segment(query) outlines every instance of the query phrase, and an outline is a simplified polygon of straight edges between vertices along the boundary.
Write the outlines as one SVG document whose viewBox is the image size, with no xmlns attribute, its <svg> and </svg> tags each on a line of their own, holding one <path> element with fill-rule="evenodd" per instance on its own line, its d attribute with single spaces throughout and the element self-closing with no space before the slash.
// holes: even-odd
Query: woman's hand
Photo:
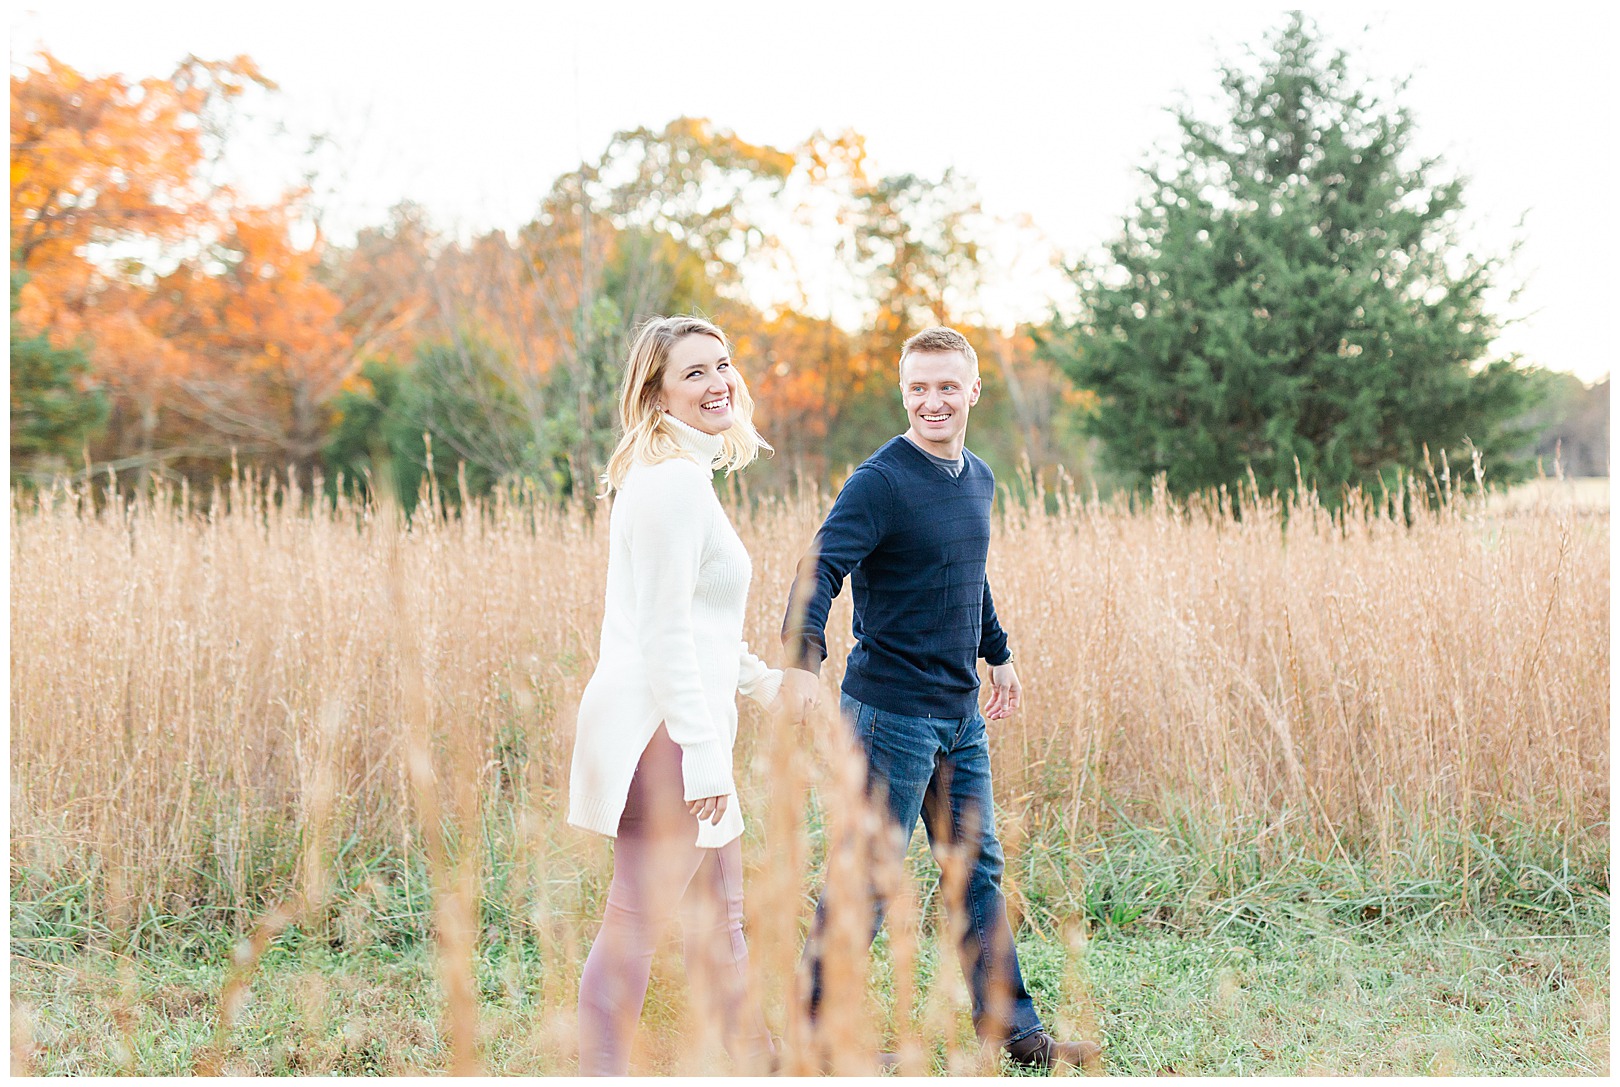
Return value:
<svg viewBox="0 0 1620 1087">
<path fill-rule="evenodd" d="M 727 807 L 727 797 L 722 795 L 697 799 L 687 803 L 690 811 L 700 822 L 707 820 L 712 824 L 718 824 Z"/>
</svg>

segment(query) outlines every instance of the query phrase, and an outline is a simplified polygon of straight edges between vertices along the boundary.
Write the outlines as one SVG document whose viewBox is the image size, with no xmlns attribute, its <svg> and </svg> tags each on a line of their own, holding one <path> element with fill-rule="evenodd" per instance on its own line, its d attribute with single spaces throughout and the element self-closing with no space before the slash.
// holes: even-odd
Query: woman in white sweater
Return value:
<svg viewBox="0 0 1620 1087">
<path fill-rule="evenodd" d="M 608 463 L 605 492 L 617 492 L 611 512 L 606 602 L 598 663 L 580 702 L 570 780 L 569 823 L 615 838 L 613 877 L 601 929 L 587 959 L 580 985 L 580 1072 L 589 1075 L 627 1075 L 631 1040 L 642 1009 L 655 947 L 673 914 L 681 912 L 690 990 L 719 1017 L 727 1049 L 747 1071 L 763 1071 L 774 1051 L 761 1014 L 746 989 L 747 953 L 742 931 L 741 820 L 732 766 L 739 691 L 766 705 L 774 702 L 783 675 L 749 652 L 741 636 L 752 565 L 718 500 L 711 481 L 715 468 L 734 471 L 748 464 L 765 444 L 751 425 L 752 403 L 720 329 L 696 317 L 667 317 L 643 325 L 631 350 L 619 405 L 624 435 Z"/>
</svg>

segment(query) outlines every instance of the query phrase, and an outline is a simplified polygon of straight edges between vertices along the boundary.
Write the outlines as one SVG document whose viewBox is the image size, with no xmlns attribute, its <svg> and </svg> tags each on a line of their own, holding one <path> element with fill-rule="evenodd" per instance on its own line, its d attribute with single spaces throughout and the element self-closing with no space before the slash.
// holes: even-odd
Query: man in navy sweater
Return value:
<svg viewBox="0 0 1620 1087">
<path fill-rule="evenodd" d="M 1095 1042 L 1058 1042 L 1044 1030 L 1023 981 L 1000 887 L 1004 857 L 995 829 L 985 720 L 1006 719 L 1021 705 L 1021 687 L 985 574 L 995 477 L 986 464 L 964 448 L 968 414 L 981 392 L 976 353 L 963 335 L 937 326 L 906 340 L 900 359 L 901 389 L 910 426 L 860 465 L 846 482 L 799 569 L 783 631 L 788 663 L 781 694 L 789 713 L 802 720 L 819 701 L 819 669 L 826 656 L 825 627 L 831 603 L 848 575 L 853 592 L 855 646 L 848 659 L 839 706 L 867 756 L 870 786 L 886 805 L 902 852 L 921 817 L 933 849 L 965 843 L 976 847 L 967 883 L 962 961 L 970 985 L 974 1022 L 981 1039 L 1002 1044 L 1013 1062 L 1026 1066 L 1079 1065 L 1099 1052 Z M 820 910 L 807 950 L 813 1015 L 820 1001 Z M 981 716 L 977 659 L 990 663 L 991 694 Z"/>
</svg>

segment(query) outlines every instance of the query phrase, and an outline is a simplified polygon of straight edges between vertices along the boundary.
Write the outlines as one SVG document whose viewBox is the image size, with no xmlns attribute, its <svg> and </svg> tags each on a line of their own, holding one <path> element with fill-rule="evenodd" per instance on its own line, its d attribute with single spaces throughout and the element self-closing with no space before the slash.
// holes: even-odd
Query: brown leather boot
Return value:
<svg viewBox="0 0 1620 1087">
<path fill-rule="evenodd" d="M 1027 1068 L 1049 1069 L 1067 1067 L 1094 1069 L 1100 1065 L 1101 1047 L 1097 1042 L 1089 1040 L 1059 1041 L 1043 1030 L 1004 1046 L 1009 1058 L 1014 1064 Z"/>
</svg>

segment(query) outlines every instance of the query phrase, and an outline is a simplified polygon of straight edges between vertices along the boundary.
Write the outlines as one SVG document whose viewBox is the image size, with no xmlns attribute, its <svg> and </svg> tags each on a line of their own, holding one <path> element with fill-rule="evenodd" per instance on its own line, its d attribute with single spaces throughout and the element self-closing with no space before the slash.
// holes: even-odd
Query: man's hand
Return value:
<svg viewBox="0 0 1620 1087">
<path fill-rule="evenodd" d="M 1009 661 L 1002 664 L 992 666 L 990 671 L 992 690 L 991 696 L 983 715 L 989 720 L 999 720 L 1010 716 L 1021 707 L 1021 686 L 1013 663 Z"/>
<path fill-rule="evenodd" d="M 784 669 L 784 676 L 778 697 L 782 711 L 794 722 L 804 722 L 820 702 L 820 681 L 818 675 L 803 669 L 789 667 Z"/>
<path fill-rule="evenodd" d="M 718 824 L 727 807 L 727 797 L 722 795 L 698 799 L 688 802 L 689 811 L 701 822 L 706 820 L 713 824 Z"/>
</svg>

